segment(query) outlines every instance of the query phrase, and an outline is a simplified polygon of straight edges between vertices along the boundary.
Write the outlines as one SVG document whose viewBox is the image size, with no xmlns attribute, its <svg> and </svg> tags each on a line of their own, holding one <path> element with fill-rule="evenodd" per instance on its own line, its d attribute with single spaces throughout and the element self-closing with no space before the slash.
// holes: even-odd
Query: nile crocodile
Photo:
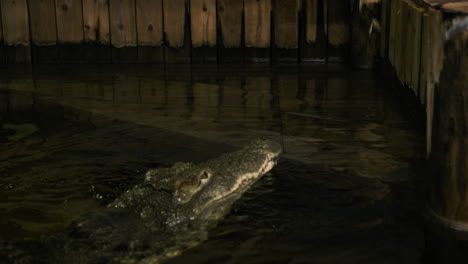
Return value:
<svg viewBox="0 0 468 264">
<path fill-rule="evenodd" d="M 273 140 L 259 139 L 252 142 L 242 149 L 199 164 L 187 163 L 177 163 L 169 168 L 150 169 L 146 174 L 144 182 L 133 187 L 104 208 L 97 209 L 78 218 L 63 231 L 36 241 L 25 241 L 0 249 L 0 262 L 15 263 L 156 263 L 178 254 L 183 250 L 194 246 L 206 238 L 208 228 L 212 227 L 228 213 L 233 203 L 255 182 L 263 175 L 272 169 L 282 149 L 280 145 Z"/>
</svg>

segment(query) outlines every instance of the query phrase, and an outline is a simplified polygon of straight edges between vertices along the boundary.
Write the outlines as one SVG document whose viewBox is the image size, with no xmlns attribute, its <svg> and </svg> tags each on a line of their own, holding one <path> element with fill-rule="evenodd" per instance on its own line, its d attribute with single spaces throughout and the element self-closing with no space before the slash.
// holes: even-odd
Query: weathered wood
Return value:
<svg viewBox="0 0 468 264">
<path fill-rule="evenodd" d="M 187 13 L 185 0 L 164 0 L 163 3 L 164 21 L 165 47 L 165 62 L 190 62 L 190 45 L 189 28 L 186 24 Z"/>
<path fill-rule="evenodd" d="M 223 62 L 242 62 L 244 57 L 242 43 L 243 45 L 243 17 L 244 1 L 238 0 L 218 0 L 218 19 L 219 25 L 218 46 L 219 54 L 218 61 Z"/>
<path fill-rule="evenodd" d="M 56 13 L 57 19 L 57 34 L 59 43 L 79 43 L 83 41 L 83 23 L 82 8 L 82 4 L 81 0 L 55 0 Z"/>
<path fill-rule="evenodd" d="M 297 53 L 298 51 L 299 31 L 298 33 L 299 28 L 298 23 L 299 18 L 300 0 L 275 0 L 274 3 L 274 48 L 275 46 L 273 58 L 280 61 L 298 61 Z"/>
<path fill-rule="evenodd" d="M 29 0 L 29 13 L 30 21 L 31 37 L 33 44 L 40 46 L 55 45 L 57 44 L 57 30 L 56 19 L 55 4 L 54 0 Z"/>
<path fill-rule="evenodd" d="M 1 6 L 1 1 L 0 3 L 0 64 L 3 63 L 4 63 L 4 49 L 3 44 L 4 46 L 3 39 L 3 31 L 2 27 L 3 27 L 2 23 Z"/>
<path fill-rule="evenodd" d="M 350 29 L 349 23 L 350 19 L 350 1 L 334 0 L 327 0 L 328 10 L 327 12 L 328 26 L 327 25 L 328 30 L 327 34 L 328 38 L 328 61 L 343 61 L 348 59 L 349 55 Z"/>
<path fill-rule="evenodd" d="M 381 59 L 382 58 L 387 58 L 388 56 L 388 49 L 390 20 L 391 6 L 391 1 L 389 0 L 382 0 L 381 3 L 381 15 L 380 26 L 381 30 L 380 39 L 380 47 L 379 51 Z"/>
<path fill-rule="evenodd" d="M 435 84 L 439 82 L 440 73 L 443 63 L 443 56 L 444 58 L 443 49 L 444 38 L 443 23 L 443 17 L 441 13 L 435 10 L 431 9 L 428 12 L 430 24 L 429 27 L 430 30 L 429 35 L 430 36 L 429 43 L 429 53 L 431 57 L 429 68 L 429 77 L 428 84 L 426 88 L 426 122 L 427 130 L 426 128 L 427 144 L 426 142 L 427 153 L 431 153 L 432 143 L 432 127 L 434 108 L 434 98 Z"/>
<path fill-rule="evenodd" d="M 136 0 L 136 11 L 138 43 L 139 47 L 138 50 L 139 62 L 164 62 L 163 34 L 163 23 L 162 0 Z"/>
<path fill-rule="evenodd" d="M 26 0 L 0 0 L 1 7 L 3 39 L 5 45 L 4 50 L 5 58 L 5 62 L 10 63 L 23 63 L 31 61 L 30 52 L 30 45 L 29 20 Z"/>
<path fill-rule="evenodd" d="M 108 0 L 82 0 L 83 8 L 84 40 L 88 42 L 95 42 L 103 44 L 109 44 L 110 42 L 109 9 Z"/>
<path fill-rule="evenodd" d="M 351 62 L 353 67 L 363 69 L 372 69 L 376 66 L 378 53 L 380 45 L 380 31 L 379 22 L 381 18 L 381 10 L 380 1 L 374 1 L 370 3 L 364 3 L 360 1 L 353 1 L 352 27 Z"/>
<path fill-rule="evenodd" d="M 244 38 L 246 50 L 245 51 L 246 61 L 261 62 L 266 62 L 270 61 L 271 35 L 271 15 L 272 5 L 271 0 L 244 0 Z"/>
<path fill-rule="evenodd" d="M 300 35 L 300 41 L 301 45 L 300 52 L 300 60 L 306 62 L 311 61 L 320 62 L 325 61 L 326 57 L 327 42 L 326 37 L 325 24 L 326 24 L 324 11 L 324 0 L 305 0 L 302 10 L 299 23 L 299 28 L 302 28 Z"/>
<path fill-rule="evenodd" d="M 3 28 L 3 38 L 6 45 L 29 45 L 30 41 L 29 35 L 29 22 L 27 4 L 26 0 L 1 0 L 1 10 L 3 22 L 2 24 Z"/>
<path fill-rule="evenodd" d="M 191 0 L 190 3 L 191 35 L 192 45 L 192 62 L 211 62 L 216 61 L 217 55 L 216 47 L 217 41 L 217 29 L 216 0 Z"/>
<path fill-rule="evenodd" d="M 429 162 L 433 179 L 430 197 L 430 207 L 441 223 L 452 229 L 468 231 L 468 157 L 467 153 L 468 147 L 468 110 L 467 106 L 468 98 L 468 67 L 468 30 L 465 25 L 465 29 L 451 35 L 445 44 L 445 55 L 440 80 L 434 95 L 434 107 L 438 111 L 434 111 L 432 145 Z"/>
<path fill-rule="evenodd" d="M 135 8 L 135 0 L 115 0 L 109 2 L 110 18 L 110 26 L 112 50 L 112 60 L 115 62 L 133 63 L 138 61 L 138 52 L 136 47 L 137 43 Z"/>
</svg>

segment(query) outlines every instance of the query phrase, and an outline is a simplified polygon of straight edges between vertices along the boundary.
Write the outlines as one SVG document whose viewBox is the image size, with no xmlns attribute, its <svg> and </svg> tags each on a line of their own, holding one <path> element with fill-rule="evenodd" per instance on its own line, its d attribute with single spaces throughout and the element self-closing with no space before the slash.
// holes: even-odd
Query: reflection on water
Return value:
<svg viewBox="0 0 468 264">
<path fill-rule="evenodd" d="M 403 108 L 388 82 L 370 72 L 353 72 L 345 68 L 286 65 L 274 67 L 232 66 L 173 66 L 167 68 L 119 67 L 108 66 L 83 69 L 74 67 L 22 69 L 2 69 L 0 81 L 0 214 L 1 240 L 37 237 L 63 228 L 76 216 L 109 202 L 130 186 L 141 180 L 143 171 L 150 167 L 163 166 L 179 161 L 201 161 L 237 147 L 258 136 L 276 137 L 283 142 L 285 153 L 277 168 L 236 204 L 234 212 L 212 233 L 209 240 L 172 261 L 180 263 L 418 263 L 421 247 L 421 231 L 415 218 L 418 185 L 413 176 L 422 149 L 423 137 L 407 116 L 416 110 Z"/>
</svg>

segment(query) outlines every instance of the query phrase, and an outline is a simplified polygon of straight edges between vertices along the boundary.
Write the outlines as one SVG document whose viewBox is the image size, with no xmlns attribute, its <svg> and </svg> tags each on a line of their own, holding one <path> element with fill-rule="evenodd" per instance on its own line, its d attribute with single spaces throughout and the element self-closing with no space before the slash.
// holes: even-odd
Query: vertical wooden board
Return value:
<svg viewBox="0 0 468 264">
<path fill-rule="evenodd" d="M 391 7 L 391 3 L 390 0 L 382 0 L 381 5 L 381 19 L 380 26 L 381 24 L 380 45 L 380 57 L 382 58 L 386 58 L 388 54 L 388 50 L 389 34 L 389 23 Z"/>
<path fill-rule="evenodd" d="M 413 12 L 414 18 L 413 23 L 414 31 L 413 39 L 412 56 L 411 79 L 412 87 L 415 93 L 418 97 L 420 92 L 419 89 L 419 85 L 421 70 L 421 54 L 422 46 L 421 48 L 422 22 L 422 15 L 424 10 L 414 5 Z"/>
<path fill-rule="evenodd" d="M 246 50 L 245 51 L 246 60 L 258 62 L 265 62 L 270 61 L 271 33 L 271 15 L 272 5 L 271 0 L 244 0 L 244 42 Z"/>
<path fill-rule="evenodd" d="M 336 0 L 327 0 L 328 9 L 327 11 L 328 27 L 327 25 L 328 30 L 327 34 L 328 38 L 328 61 L 343 61 L 347 59 L 349 55 L 350 29 L 350 12 L 351 8 L 350 5 L 350 1 Z"/>
<path fill-rule="evenodd" d="M 216 45 L 216 0 L 190 0 L 191 24 L 191 29 L 192 47 L 196 47 L 195 48 L 204 46 L 215 47 Z"/>
<path fill-rule="evenodd" d="M 81 0 L 55 0 L 56 2 L 57 30 L 58 43 L 78 43 L 82 42 L 83 38 L 83 23 L 82 8 L 82 4 Z"/>
<path fill-rule="evenodd" d="M 163 41 L 163 21 L 162 0 L 136 0 L 136 10 L 137 28 L 138 50 L 139 62 L 147 63 L 154 62 L 164 62 L 164 48 L 162 47 Z"/>
<path fill-rule="evenodd" d="M 28 6 L 26 0 L 0 0 L 1 7 L 2 23 L 3 38 L 6 45 L 29 45 L 30 41 L 28 10 Z"/>
<path fill-rule="evenodd" d="M 57 51 L 56 47 L 57 41 L 57 27 L 56 23 L 55 0 L 29 0 L 29 12 L 30 22 L 31 40 L 34 45 L 32 48 L 33 62 L 36 63 L 48 63 L 57 61 Z"/>
<path fill-rule="evenodd" d="M 242 62 L 244 57 L 242 44 L 243 42 L 243 18 L 244 0 L 218 0 L 218 21 L 219 25 L 218 44 L 218 61 L 223 62 Z"/>
<path fill-rule="evenodd" d="M 110 26 L 112 50 L 112 61 L 118 63 L 133 63 L 138 61 L 137 40 L 135 10 L 135 0 L 115 0 L 109 2 L 110 18 Z"/>
<path fill-rule="evenodd" d="M 110 2 L 109 6 L 110 10 L 110 18 L 111 40 L 112 45 L 118 48 L 125 47 L 135 47 L 137 43 L 136 27 L 135 10 L 135 0 L 115 0 Z"/>
<path fill-rule="evenodd" d="M 102 44 L 109 44 L 110 42 L 109 10 L 108 0 L 82 0 L 83 10 L 84 39 L 87 42 L 96 42 Z"/>
<path fill-rule="evenodd" d="M 327 44 L 326 37 L 325 24 L 326 24 L 324 11 L 324 0 L 305 0 L 300 17 L 299 23 L 300 33 L 300 57 L 301 61 L 313 61 L 318 62 L 325 61 L 326 57 L 326 50 Z"/>
<path fill-rule="evenodd" d="M 162 45 L 163 41 L 163 21 L 162 4 L 162 0 L 136 0 L 136 12 L 138 41 L 138 45 L 143 46 L 158 46 Z"/>
<path fill-rule="evenodd" d="M 426 104 L 426 93 L 429 69 L 430 54 L 429 53 L 429 15 L 425 12 L 422 16 L 422 22 L 421 45 L 420 55 L 421 59 L 421 68 L 419 86 L 419 95 L 420 103 L 424 105 Z"/>
<path fill-rule="evenodd" d="M 186 7 L 186 0 L 163 0 L 164 33 L 165 45 L 166 47 L 165 52 L 165 62 L 190 62 L 190 46 L 189 27 L 186 23 L 187 14 Z"/>
<path fill-rule="evenodd" d="M 190 3 L 191 36 L 192 44 L 192 62 L 199 62 L 216 61 L 217 28 L 216 5 L 216 0 L 191 0 Z"/>
<path fill-rule="evenodd" d="M 275 0 L 274 5 L 274 47 L 275 47 L 273 56 L 274 60 L 284 61 L 297 61 L 297 56 L 299 36 L 299 27 L 298 23 L 299 19 L 300 0 Z"/>
</svg>

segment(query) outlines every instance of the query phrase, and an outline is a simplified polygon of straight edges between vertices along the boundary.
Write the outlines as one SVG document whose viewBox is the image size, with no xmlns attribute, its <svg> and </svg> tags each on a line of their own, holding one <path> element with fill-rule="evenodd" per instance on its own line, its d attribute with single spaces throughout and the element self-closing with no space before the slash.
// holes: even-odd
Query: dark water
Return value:
<svg viewBox="0 0 468 264">
<path fill-rule="evenodd" d="M 166 68 L 135 66 L 52 67 L 46 66 L 29 69 L 2 68 L 0 76 L 0 240 L 36 238 L 62 229 L 77 216 L 111 201 L 130 186 L 141 181 L 145 170 L 152 167 L 166 166 L 178 161 L 199 162 L 237 148 L 252 139 L 261 136 L 275 137 L 283 143 L 285 152 L 276 168 L 262 179 L 234 206 L 233 211 L 210 235 L 204 243 L 172 259 L 169 263 L 419 263 L 424 245 L 419 211 L 423 176 L 418 173 L 423 153 L 424 136 L 419 128 L 420 116 L 416 107 L 407 107 L 391 81 L 376 73 L 352 71 L 340 66 L 205 66 L 174 65 Z"/>
</svg>

